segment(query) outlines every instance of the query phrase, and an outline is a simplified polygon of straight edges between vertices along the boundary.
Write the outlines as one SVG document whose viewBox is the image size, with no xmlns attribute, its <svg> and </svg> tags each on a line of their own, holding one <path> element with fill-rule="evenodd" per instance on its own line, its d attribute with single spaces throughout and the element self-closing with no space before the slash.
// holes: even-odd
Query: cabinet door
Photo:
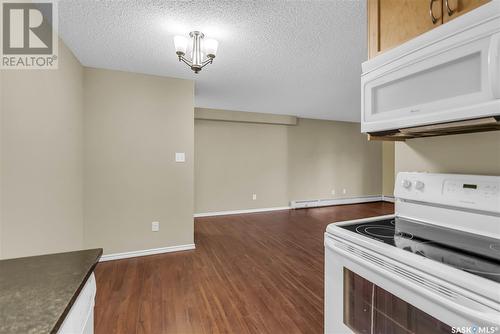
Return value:
<svg viewBox="0 0 500 334">
<path fill-rule="evenodd" d="M 443 0 L 368 0 L 368 28 L 369 50 L 369 58 L 373 58 L 379 53 L 397 46 L 425 32 L 434 28 L 442 23 L 442 12 Z M 434 18 L 432 20 L 431 13 Z"/>
<path fill-rule="evenodd" d="M 491 0 L 443 0 L 443 22 L 447 22 L 478 7 L 490 1 Z"/>
</svg>

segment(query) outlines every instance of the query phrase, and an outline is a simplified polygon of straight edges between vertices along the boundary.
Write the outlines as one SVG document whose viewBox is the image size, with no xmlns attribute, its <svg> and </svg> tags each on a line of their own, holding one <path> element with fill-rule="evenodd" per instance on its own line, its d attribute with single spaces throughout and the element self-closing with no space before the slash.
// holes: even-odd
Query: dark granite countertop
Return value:
<svg viewBox="0 0 500 334">
<path fill-rule="evenodd" d="M 94 269 L 102 253 L 102 248 L 86 250 L 13 259 L 0 260 L 0 334 L 7 334 L 34 333 L 38 334 L 49 333 L 56 333 L 64 320 L 81 290 Z"/>
</svg>

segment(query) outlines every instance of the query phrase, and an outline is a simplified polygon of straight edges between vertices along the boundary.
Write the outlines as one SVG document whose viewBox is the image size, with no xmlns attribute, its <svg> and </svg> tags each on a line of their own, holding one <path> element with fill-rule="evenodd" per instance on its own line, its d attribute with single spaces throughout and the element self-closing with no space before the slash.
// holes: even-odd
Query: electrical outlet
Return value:
<svg viewBox="0 0 500 334">
<path fill-rule="evenodd" d="M 342 193 L 345 194 L 347 193 L 347 189 L 343 188 Z"/>
<path fill-rule="evenodd" d="M 158 232 L 160 228 L 160 223 L 157 221 L 153 221 L 155 222 L 152 222 L 151 230 L 154 232 Z"/>
<path fill-rule="evenodd" d="M 336 193 L 335 189 L 331 190 L 331 195 L 335 195 Z"/>
<path fill-rule="evenodd" d="M 252 200 L 256 200 L 257 199 L 257 195 L 255 194 L 252 195 Z"/>
</svg>

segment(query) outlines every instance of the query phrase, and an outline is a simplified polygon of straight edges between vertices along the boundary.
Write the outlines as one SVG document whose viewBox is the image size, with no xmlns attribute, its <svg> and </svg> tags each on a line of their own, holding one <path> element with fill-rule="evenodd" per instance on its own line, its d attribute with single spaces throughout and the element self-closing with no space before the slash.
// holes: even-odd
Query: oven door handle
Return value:
<svg viewBox="0 0 500 334">
<path fill-rule="evenodd" d="M 467 306 L 458 303 L 452 298 L 447 298 L 438 294 L 433 292 L 429 289 L 415 281 L 410 280 L 409 278 L 394 272 L 390 272 L 386 269 L 367 260 L 358 255 L 345 250 L 346 247 L 357 248 L 360 252 L 364 252 L 360 246 L 352 246 L 326 236 L 325 241 L 325 246 L 335 252 L 351 261 L 355 262 L 385 278 L 391 280 L 395 279 L 391 275 L 397 275 L 399 279 L 400 284 L 403 284 L 414 293 L 424 297 L 430 301 L 440 305 L 445 308 L 459 314 L 473 323 L 482 326 L 496 326 L 500 325 L 500 313 L 493 310 L 489 307 L 474 301 L 464 296 L 463 297 L 470 301 Z M 485 312 L 486 308 L 493 311 Z"/>
</svg>

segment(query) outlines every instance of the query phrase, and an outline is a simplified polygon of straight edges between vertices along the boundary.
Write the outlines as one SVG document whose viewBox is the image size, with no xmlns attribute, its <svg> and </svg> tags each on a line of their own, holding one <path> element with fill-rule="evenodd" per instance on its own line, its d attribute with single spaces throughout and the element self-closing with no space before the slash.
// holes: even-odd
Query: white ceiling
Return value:
<svg viewBox="0 0 500 334">
<path fill-rule="evenodd" d="M 87 66 L 191 79 L 196 80 L 195 106 L 201 107 L 294 115 L 303 117 L 349 121 L 360 121 L 360 64 L 366 57 L 366 1 L 168 1 L 152 0 L 130 1 L 60 0 L 59 5 L 59 31 L 62 38 L 83 64 Z M 191 30 L 201 30 L 210 38 L 219 39 L 219 51 L 214 63 L 196 75 L 186 66 L 178 62 L 174 50 L 173 35 L 186 34 Z"/>
</svg>

